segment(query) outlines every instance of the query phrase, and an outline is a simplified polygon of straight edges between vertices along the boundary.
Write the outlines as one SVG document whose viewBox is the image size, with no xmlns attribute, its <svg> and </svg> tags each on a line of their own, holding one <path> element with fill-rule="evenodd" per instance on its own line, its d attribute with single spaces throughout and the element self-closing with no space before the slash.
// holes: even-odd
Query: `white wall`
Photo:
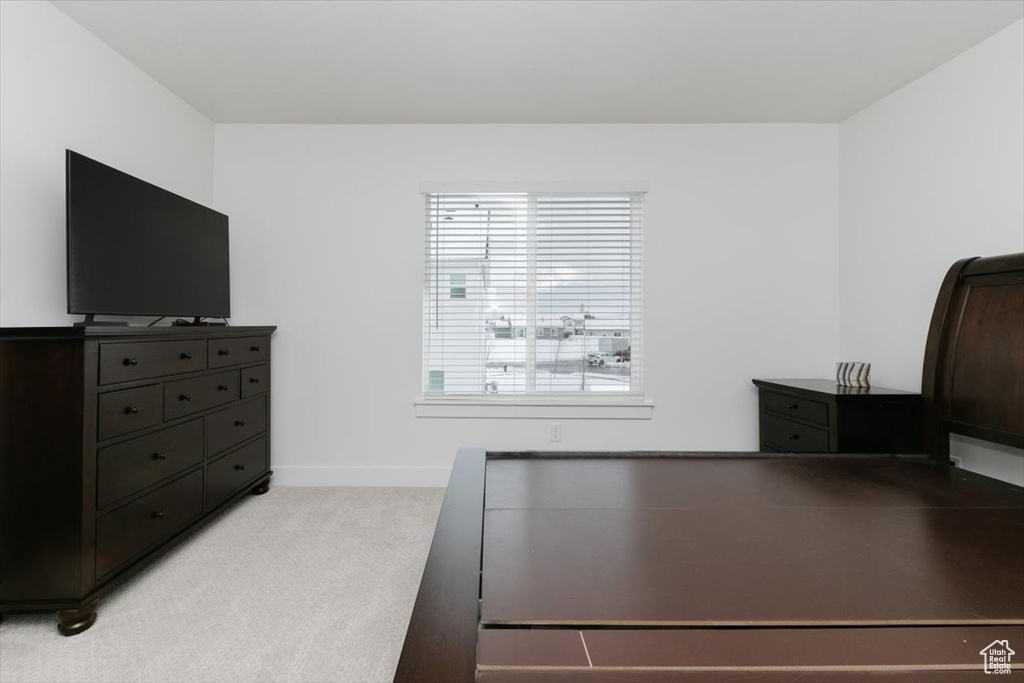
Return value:
<svg viewBox="0 0 1024 683">
<path fill-rule="evenodd" d="M 646 209 L 646 348 L 648 396 L 656 404 L 652 420 L 564 420 L 562 449 L 615 450 L 633 449 L 754 450 L 757 446 L 757 408 L 751 377 L 829 376 L 838 346 L 837 211 L 837 133 L 835 125 L 376 126 L 217 125 L 214 201 L 232 218 L 233 320 L 236 324 L 275 324 L 273 460 L 279 483 L 444 483 L 457 446 L 480 445 L 493 449 L 549 449 L 547 420 L 415 418 L 413 402 L 420 395 L 424 214 L 421 181 L 484 181 L 637 180 L 650 182 Z"/>
<path fill-rule="evenodd" d="M 938 283 L 949 264 L 962 256 L 1024 249 L 1024 22 L 1015 25 L 837 126 L 821 125 L 535 126 L 216 126 L 46 2 L 3 1 L 0 13 L 0 325 L 63 325 L 73 319 L 65 314 L 63 150 L 71 148 L 232 215 L 233 321 L 242 324 L 276 323 L 274 455 L 280 481 L 340 483 L 442 483 L 457 445 L 478 444 L 497 449 L 547 448 L 547 420 L 416 419 L 412 403 L 419 394 L 423 219 L 419 183 L 432 180 L 648 180 L 650 187 L 647 210 L 647 394 L 656 406 L 652 421 L 565 420 L 562 449 L 755 449 L 756 397 L 750 377 L 829 376 L 836 358 L 871 360 L 876 384 L 918 390 L 925 332 Z M 968 464 L 1007 478 L 1020 468 L 1016 454 L 977 455 L 976 444 L 954 444 Z"/>
<path fill-rule="evenodd" d="M 202 203 L 212 202 L 214 128 L 212 123 L 49 3 L 0 1 L 0 231 L 0 325 L 9 326 L 64 325 L 81 317 L 66 315 L 64 151 L 67 147 Z"/>
<path fill-rule="evenodd" d="M 988 256 L 1024 250 L 1024 21 L 1017 23 L 840 124 L 839 135 L 840 354 L 844 359 L 872 361 L 873 384 L 919 391 L 925 339 L 939 284 L 952 262 L 968 256 Z M 953 452 L 964 457 L 966 467 L 1024 485 L 1024 456 L 1008 454 L 1001 448 L 990 457 L 964 439 L 953 441 Z"/>
</svg>

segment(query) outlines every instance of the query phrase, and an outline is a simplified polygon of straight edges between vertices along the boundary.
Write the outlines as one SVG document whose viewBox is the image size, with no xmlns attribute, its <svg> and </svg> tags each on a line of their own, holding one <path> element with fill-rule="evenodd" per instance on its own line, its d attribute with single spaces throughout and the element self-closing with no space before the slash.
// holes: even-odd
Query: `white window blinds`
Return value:
<svg viewBox="0 0 1024 683">
<path fill-rule="evenodd" d="M 485 193 L 430 193 L 426 195 L 423 392 L 425 397 L 470 396 L 509 397 L 557 395 L 587 396 L 642 395 L 642 249 L 643 193 Z"/>
</svg>

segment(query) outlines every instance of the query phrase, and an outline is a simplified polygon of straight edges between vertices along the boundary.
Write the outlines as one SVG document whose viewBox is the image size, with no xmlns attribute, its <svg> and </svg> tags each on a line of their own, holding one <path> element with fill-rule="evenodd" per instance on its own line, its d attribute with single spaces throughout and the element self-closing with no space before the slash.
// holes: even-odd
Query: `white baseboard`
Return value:
<svg viewBox="0 0 1024 683">
<path fill-rule="evenodd" d="M 351 466 L 284 466 L 272 465 L 273 474 L 271 486 L 339 486 L 423 487 L 446 487 L 451 471 L 451 467 Z"/>
</svg>

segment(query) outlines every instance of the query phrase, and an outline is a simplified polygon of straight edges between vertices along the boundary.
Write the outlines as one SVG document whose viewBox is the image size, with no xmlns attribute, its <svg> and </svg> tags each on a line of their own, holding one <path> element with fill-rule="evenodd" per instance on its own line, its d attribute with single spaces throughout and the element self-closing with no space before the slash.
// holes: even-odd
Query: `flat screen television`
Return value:
<svg viewBox="0 0 1024 683">
<path fill-rule="evenodd" d="M 77 153 L 66 151 L 67 285 L 69 314 L 188 316 L 198 320 L 204 317 L 228 317 L 230 313 L 228 216 Z"/>
</svg>

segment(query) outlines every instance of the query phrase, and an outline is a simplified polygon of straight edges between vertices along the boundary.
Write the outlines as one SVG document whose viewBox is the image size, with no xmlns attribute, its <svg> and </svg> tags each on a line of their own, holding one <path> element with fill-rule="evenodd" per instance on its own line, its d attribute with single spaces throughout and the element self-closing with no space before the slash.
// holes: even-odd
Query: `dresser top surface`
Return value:
<svg viewBox="0 0 1024 683">
<path fill-rule="evenodd" d="M 849 387 L 839 385 L 832 379 L 752 379 L 753 383 L 760 388 L 791 393 L 795 391 L 808 392 L 834 397 L 844 397 L 863 396 L 867 397 L 894 396 L 908 397 L 919 396 L 918 393 L 875 386 L 865 387 Z"/>
<path fill-rule="evenodd" d="M 277 330 L 277 326 L 224 326 L 211 325 L 207 326 L 90 326 L 36 327 L 8 327 L 0 328 L 0 340 L 37 339 L 61 339 L 110 338 L 169 337 L 173 338 L 190 337 L 230 336 L 264 334 L 270 334 Z"/>
</svg>

